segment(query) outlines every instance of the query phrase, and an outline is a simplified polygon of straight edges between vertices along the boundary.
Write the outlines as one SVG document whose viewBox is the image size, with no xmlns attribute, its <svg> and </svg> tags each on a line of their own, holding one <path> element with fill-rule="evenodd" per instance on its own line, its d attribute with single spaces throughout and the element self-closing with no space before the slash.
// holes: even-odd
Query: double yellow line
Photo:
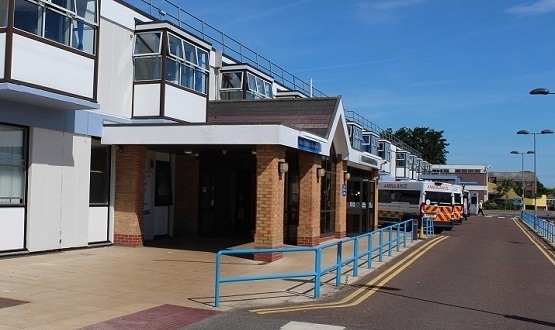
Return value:
<svg viewBox="0 0 555 330">
<path fill-rule="evenodd" d="M 346 297 L 339 301 L 335 302 L 284 307 L 257 309 L 250 310 L 250 312 L 261 314 L 281 313 L 305 310 L 310 310 L 336 308 L 343 308 L 355 306 L 367 299 L 388 283 L 392 279 L 400 273 L 425 253 L 448 237 L 446 236 L 439 236 L 428 241 L 422 246 L 417 249 L 378 276 L 374 278 Z"/>
<path fill-rule="evenodd" d="M 553 251 L 546 249 L 546 247 L 539 244 L 538 242 L 538 238 L 530 234 L 529 231 L 525 225 L 517 218 L 512 219 L 533 244 L 540 250 L 553 265 L 555 265 L 555 254 Z M 542 243 L 545 244 L 547 243 Z"/>
</svg>

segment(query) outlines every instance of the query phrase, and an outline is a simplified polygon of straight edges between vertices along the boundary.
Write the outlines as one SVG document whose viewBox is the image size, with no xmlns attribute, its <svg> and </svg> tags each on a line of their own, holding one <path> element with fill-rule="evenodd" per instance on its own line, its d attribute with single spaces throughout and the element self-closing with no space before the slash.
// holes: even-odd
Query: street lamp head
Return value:
<svg viewBox="0 0 555 330">
<path fill-rule="evenodd" d="M 530 132 L 526 130 L 520 130 L 516 133 L 519 134 L 530 134 Z"/>
<path fill-rule="evenodd" d="M 555 94 L 550 92 L 549 89 L 545 88 L 535 88 L 528 93 L 531 95 L 542 95 Z"/>
<path fill-rule="evenodd" d="M 526 154 L 533 154 L 536 152 L 532 151 L 527 151 Z"/>
<path fill-rule="evenodd" d="M 540 133 L 543 134 L 552 134 L 554 133 L 553 130 L 547 129 L 542 130 Z"/>
<path fill-rule="evenodd" d="M 513 154 L 520 154 L 520 152 L 514 150 L 509 153 Z"/>
</svg>

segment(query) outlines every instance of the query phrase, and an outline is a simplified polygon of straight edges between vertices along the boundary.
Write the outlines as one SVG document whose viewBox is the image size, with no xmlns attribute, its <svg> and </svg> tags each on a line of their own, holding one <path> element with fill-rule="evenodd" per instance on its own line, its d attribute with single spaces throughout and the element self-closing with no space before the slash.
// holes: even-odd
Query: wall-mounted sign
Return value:
<svg viewBox="0 0 555 330">
<path fill-rule="evenodd" d="M 378 164 L 377 160 L 369 157 L 363 156 L 362 155 L 360 159 L 361 161 L 361 162 L 372 165 L 378 166 Z"/>
<path fill-rule="evenodd" d="M 302 137 L 298 137 L 298 149 L 306 151 L 316 153 L 320 153 L 321 151 L 321 143 Z"/>
<path fill-rule="evenodd" d="M 479 182 L 475 181 L 460 181 L 460 185 L 479 185 Z"/>
</svg>

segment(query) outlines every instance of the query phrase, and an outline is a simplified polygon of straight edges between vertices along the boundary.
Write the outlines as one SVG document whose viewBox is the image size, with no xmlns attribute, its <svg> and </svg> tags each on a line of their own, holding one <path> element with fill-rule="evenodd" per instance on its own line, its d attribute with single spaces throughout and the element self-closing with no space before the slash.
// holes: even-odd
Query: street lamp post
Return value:
<svg viewBox="0 0 555 330">
<path fill-rule="evenodd" d="M 521 201 L 522 203 L 521 208 L 524 209 L 525 188 L 524 169 L 524 155 L 529 154 L 534 154 L 534 151 L 521 152 L 513 150 L 513 151 L 509 152 L 512 154 L 520 154 L 522 159 L 521 162 L 522 183 L 522 190 Z"/>
<path fill-rule="evenodd" d="M 526 135 L 531 134 L 533 135 L 534 148 L 533 146 L 534 162 L 534 181 L 535 179 L 534 186 L 534 229 L 537 229 L 537 187 L 538 179 L 537 181 L 536 162 L 536 157 L 537 153 L 536 148 L 536 135 L 539 134 L 551 134 L 555 133 L 551 130 L 549 129 L 545 129 L 540 132 L 530 132 L 526 130 L 520 130 L 516 133 L 518 134 L 522 134 Z M 548 89 L 546 93 L 549 93 Z"/>
<path fill-rule="evenodd" d="M 555 93 L 549 91 L 549 89 L 545 88 L 535 88 L 529 92 L 529 94 L 534 95 L 542 95 L 555 94 Z"/>
</svg>

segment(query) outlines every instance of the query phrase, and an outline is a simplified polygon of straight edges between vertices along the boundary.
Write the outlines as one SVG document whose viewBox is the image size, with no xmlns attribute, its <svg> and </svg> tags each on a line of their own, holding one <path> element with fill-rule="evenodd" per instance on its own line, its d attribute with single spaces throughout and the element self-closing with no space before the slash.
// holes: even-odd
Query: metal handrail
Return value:
<svg viewBox="0 0 555 330">
<path fill-rule="evenodd" d="M 405 248 L 409 237 L 412 243 L 414 236 L 413 219 L 405 221 L 366 233 L 315 247 L 299 247 L 264 249 L 221 250 L 217 254 L 216 259 L 215 282 L 215 296 L 214 307 L 219 307 L 221 284 L 226 283 L 279 279 L 288 279 L 306 277 L 314 277 L 314 299 L 319 298 L 321 282 L 323 276 L 331 273 L 335 274 L 335 286 L 340 287 L 344 266 L 352 265 L 352 276 L 358 276 L 359 267 L 366 265 L 368 269 L 372 268 L 372 261 L 375 257 L 382 263 L 385 252 L 391 257 L 394 248 L 398 253 L 401 247 Z M 222 277 L 222 257 L 225 255 L 229 256 L 259 254 L 280 253 L 284 254 L 314 252 L 314 266 L 313 271 L 287 273 L 267 274 L 243 276 Z M 336 248 L 335 263 L 324 268 L 322 259 L 324 250 Z M 353 243 L 353 256 L 344 256 L 345 245 Z M 360 243 L 364 239 L 368 240 L 365 249 L 361 250 Z M 375 246 L 373 242 L 377 234 L 379 244 Z M 385 234 L 389 235 L 387 241 L 383 241 Z"/>
<path fill-rule="evenodd" d="M 411 154 L 417 156 L 421 158 L 421 153 L 412 147 L 408 145 L 397 137 L 386 130 L 383 129 L 368 120 L 361 115 L 353 111 L 349 111 L 345 110 L 346 120 L 356 123 L 362 126 L 365 130 L 379 134 L 380 138 L 388 140 L 396 146 L 403 150 L 407 151 Z"/>
</svg>

